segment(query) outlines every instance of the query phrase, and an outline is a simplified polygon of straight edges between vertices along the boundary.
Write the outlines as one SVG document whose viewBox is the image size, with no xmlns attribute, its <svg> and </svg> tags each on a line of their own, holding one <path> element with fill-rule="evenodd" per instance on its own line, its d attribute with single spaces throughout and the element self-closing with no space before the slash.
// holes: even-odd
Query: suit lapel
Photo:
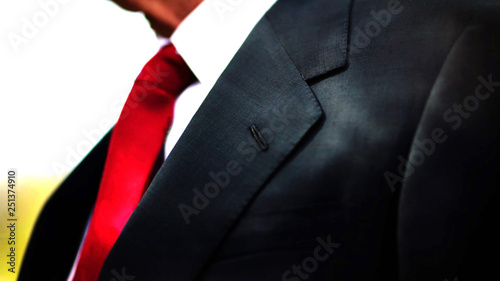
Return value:
<svg viewBox="0 0 500 281">
<path fill-rule="evenodd" d="M 51 196 L 45 205 L 39 216 L 32 232 L 30 240 L 22 262 L 22 266 L 18 280 L 23 281 L 29 281 L 44 280 L 51 281 L 66 280 L 70 273 L 75 258 L 79 249 L 88 219 L 96 199 L 104 165 L 111 133 L 107 133 L 96 146 L 64 181 Z M 47 253 L 54 251 L 54 245 L 61 245 L 57 252 L 60 259 L 55 268 L 52 260 L 47 258 Z"/>
<path fill-rule="evenodd" d="M 309 80 L 328 73 L 341 67 L 346 66 L 347 62 L 349 28 L 351 4 L 351 0 L 317 0 L 313 1 L 295 0 L 281 0 L 267 13 L 266 17 L 271 23 L 284 47 L 304 79 Z"/>
<path fill-rule="evenodd" d="M 285 36 L 284 30 L 272 26 L 268 19 L 264 18 L 256 27 L 224 72 L 196 114 L 166 161 L 163 165 L 128 222 L 105 262 L 99 280 L 108 281 L 121 275 L 136 276 L 138 280 L 192 280 L 201 270 L 248 204 L 322 115 L 320 106 L 304 78 L 311 78 L 324 72 L 301 66 L 302 57 L 287 53 L 281 36 Z M 279 7 L 270 11 L 270 15 L 279 12 Z M 343 47 L 337 46 L 341 53 Z"/>
</svg>

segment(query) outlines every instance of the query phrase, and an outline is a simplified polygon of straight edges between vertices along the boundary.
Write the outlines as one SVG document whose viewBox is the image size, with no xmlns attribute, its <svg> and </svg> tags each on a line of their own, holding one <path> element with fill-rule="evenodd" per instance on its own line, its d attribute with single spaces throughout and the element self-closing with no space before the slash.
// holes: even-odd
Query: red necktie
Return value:
<svg viewBox="0 0 500 281">
<path fill-rule="evenodd" d="M 93 213 L 77 266 L 74 281 L 97 281 L 104 261 L 127 221 L 146 190 L 153 176 L 153 170 L 158 156 L 162 149 L 168 131 L 172 123 L 175 100 L 185 88 L 191 84 L 195 79 L 191 71 L 172 45 L 167 45 L 160 50 L 146 65 L 136 80 L 123 109 L 119 120 L 113 129 L 102 179 Z"/>
</svg>

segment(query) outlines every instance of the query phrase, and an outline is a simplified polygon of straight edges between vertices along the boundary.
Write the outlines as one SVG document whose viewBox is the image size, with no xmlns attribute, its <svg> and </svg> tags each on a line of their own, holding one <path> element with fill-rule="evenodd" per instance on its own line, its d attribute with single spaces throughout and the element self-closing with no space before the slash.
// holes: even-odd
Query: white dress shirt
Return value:
<svg viewBox="0 0 500 281">
<path fill-rule="evenodd" d="M 166 159 L 196 112 L 220 76 L 244 42 L 257 23 L 277 0 L 205 0 L 181 23 L 171 37 L 171 41 L 199 81 L 184 91 L 177 100 L 175 107 L 173 124 L 167 137 L 165 147 L 165 157 Z"/>
<path fill-rule="evenodd" d="M 187 88 L 178 98 L 175 105 L 173 124 L 166 139 L 165 150 L 165 158 L 167 158 L 194 115 L 220 76 L 244 42 L 252 30 L 258 22 L 277 0 L 204 0 L 177 28 L 170 39 L 178 51 L 199 81 Z M 74 276 L 82 245 L 81 246 L 72 268 L 68 281 L 72 281 Z"/>
</svg>

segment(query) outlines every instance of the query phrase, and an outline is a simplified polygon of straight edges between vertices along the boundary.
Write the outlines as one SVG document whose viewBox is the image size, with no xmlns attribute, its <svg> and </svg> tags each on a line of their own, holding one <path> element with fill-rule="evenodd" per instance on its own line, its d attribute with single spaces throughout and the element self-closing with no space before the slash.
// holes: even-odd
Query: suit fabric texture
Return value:
<svg viewBox="0 0 500 281">
<path fill-rule="evenodd" d="M 279 0 L 257 25 L 219 79 L 150 185 L 107 258 L 98 281 L 121 280 L 353 280 L 477 280 L 496 276 L 500 233 L 495 226 L 498 214 L 500 111 L 500 4 L 496 1 L 457 1 Z M 22 265 L 19 280 L 65 281 L 69 274 L 96 197 L 109 141 L 108 134 L 53 194 L 40 215 Z"/>
</svg>

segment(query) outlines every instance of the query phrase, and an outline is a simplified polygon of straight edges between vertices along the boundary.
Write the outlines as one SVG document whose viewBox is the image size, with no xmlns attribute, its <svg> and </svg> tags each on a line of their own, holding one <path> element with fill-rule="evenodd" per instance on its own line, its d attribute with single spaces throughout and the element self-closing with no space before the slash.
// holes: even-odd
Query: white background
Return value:
<svg viewBox="0 0 500 281">
<path fill-rule="evenodd" d="M 23 177 L 61 177 L 76 165 L 98 140 L 116 121 L 134 80 L 143 66 L 157 51 L 159 43 L 142 14 L 126 12 L 109 1 L 101 0 L 0 0 L 0 172 L 15 167 Z M 40 3 L 53 3 L 50 7 L 44 9 Z M 35 29 L 29 27 L 32 23 Z"/>
</svg>

